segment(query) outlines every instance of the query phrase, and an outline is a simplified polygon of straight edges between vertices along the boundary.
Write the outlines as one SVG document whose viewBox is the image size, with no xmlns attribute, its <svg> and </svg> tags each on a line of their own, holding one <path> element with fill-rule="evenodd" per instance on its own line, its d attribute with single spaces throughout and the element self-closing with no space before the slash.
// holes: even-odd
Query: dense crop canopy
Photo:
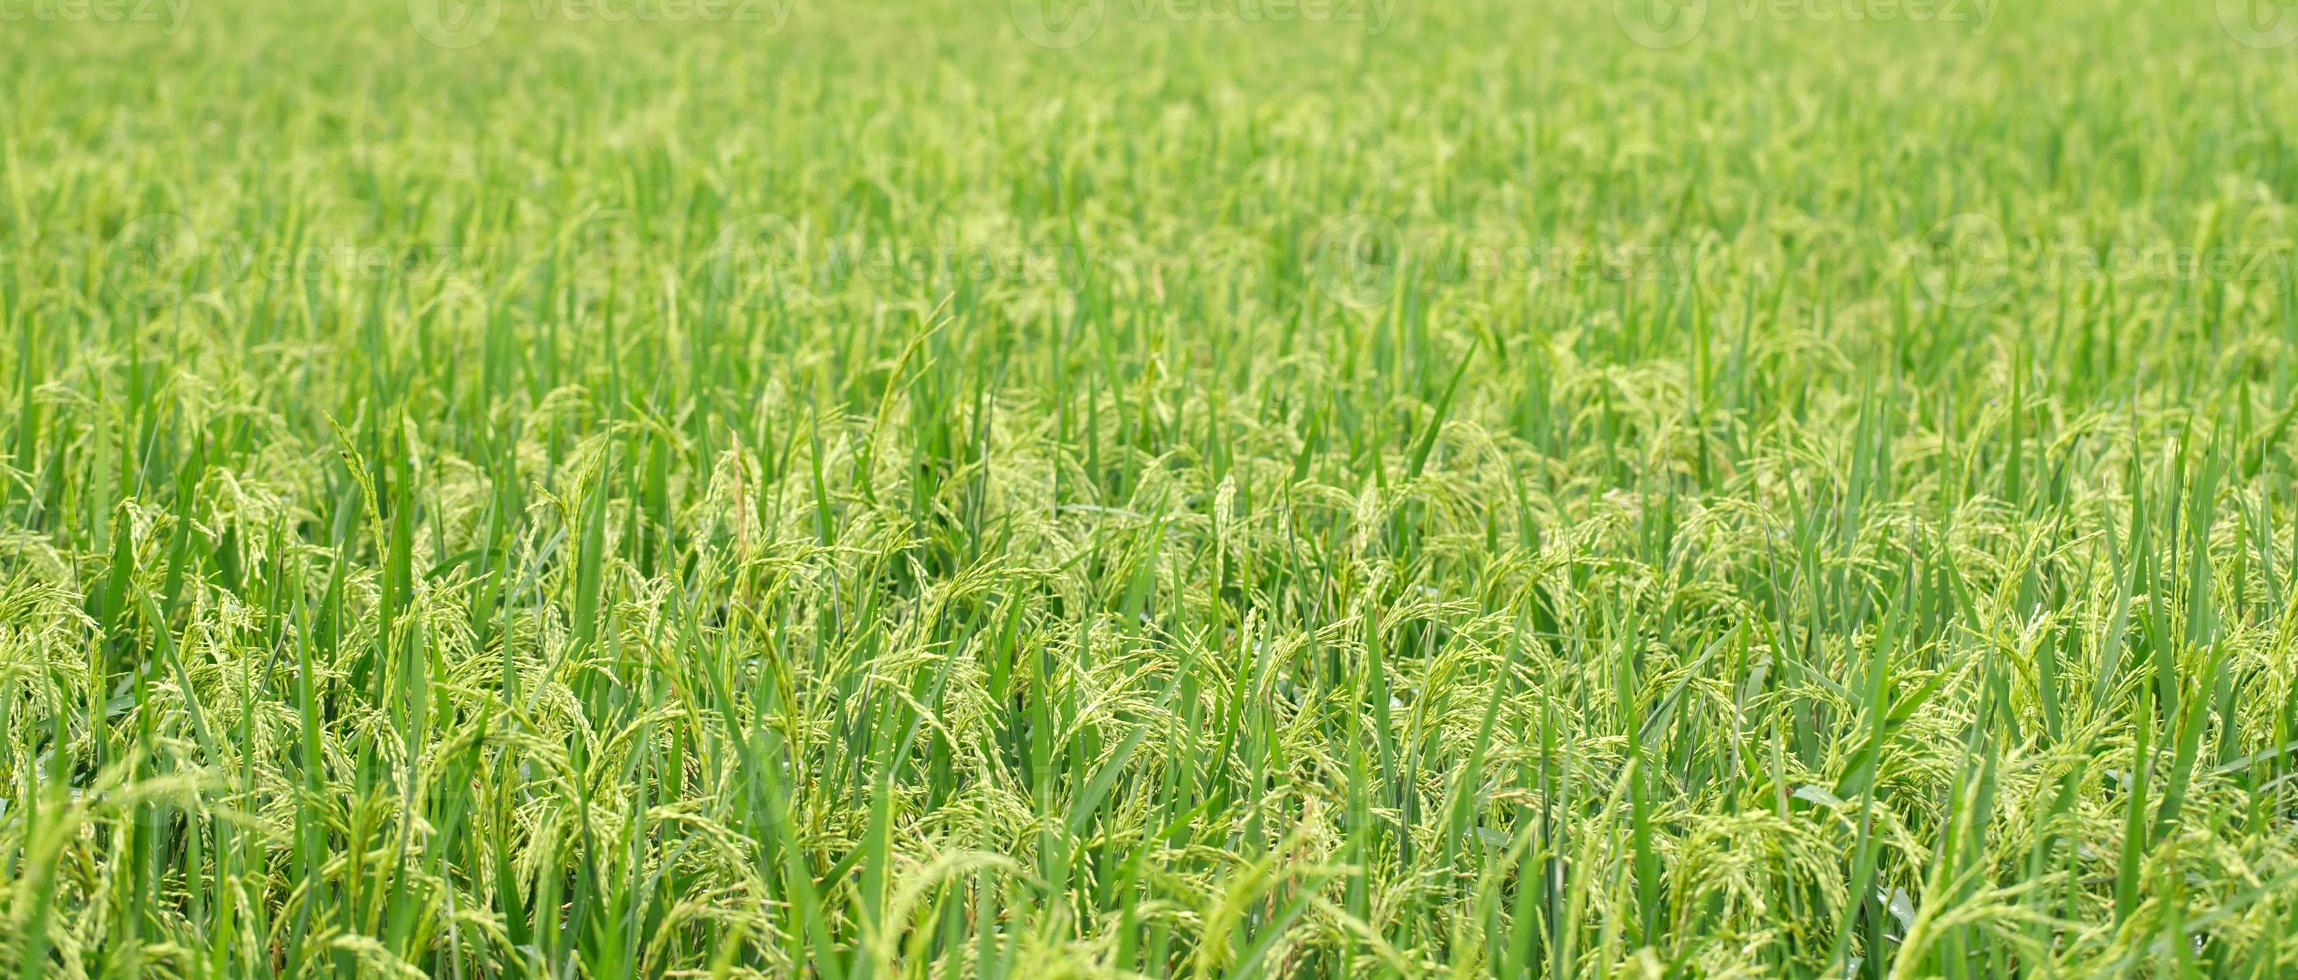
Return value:
<svg viewBox="0 0 2298 980">
<path fill-rule="evenodd" d="M 1164 0 L 530 0 L 26 2 L 0 12 L 0 959 L 25 976 L 1436 976 L 2288 976 L 2298 973 L 2298 285 L 2298 9 L 2240 2 Z"/>
</svg>

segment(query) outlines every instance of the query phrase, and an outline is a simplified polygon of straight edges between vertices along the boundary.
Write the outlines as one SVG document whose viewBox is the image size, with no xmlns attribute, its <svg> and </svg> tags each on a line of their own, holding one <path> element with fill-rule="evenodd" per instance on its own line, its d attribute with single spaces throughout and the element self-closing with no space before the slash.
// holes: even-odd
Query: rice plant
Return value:
<svg viewBox="0 0 2298 980">
<path fill-rule="evenodd" d="M 23 0 L 0 15 L 0 797 L 0 958 L 20 976 L 824 977 L 2278 977 L 2298 975 L 2298 214 L 2298 9 L 2244 2 L 1253 0 L 420 0 L 344 6 L 266 0 Z"/>
</svg>

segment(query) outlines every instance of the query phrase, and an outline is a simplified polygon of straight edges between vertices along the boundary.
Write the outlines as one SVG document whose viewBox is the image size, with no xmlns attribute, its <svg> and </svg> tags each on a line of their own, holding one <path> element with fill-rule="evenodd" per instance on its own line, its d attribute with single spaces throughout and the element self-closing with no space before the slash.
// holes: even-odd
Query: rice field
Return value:
<svg viewBox="0 0 2298 980">
<path fill-rule="evenodd" d="M 0 0 L 0 961 L 18 977 L 1665 977 L 2294 977 L 2298 959 L 2298 9 L 2284 0 L 1601 0 L 386 0 Z"/>
</svg>

